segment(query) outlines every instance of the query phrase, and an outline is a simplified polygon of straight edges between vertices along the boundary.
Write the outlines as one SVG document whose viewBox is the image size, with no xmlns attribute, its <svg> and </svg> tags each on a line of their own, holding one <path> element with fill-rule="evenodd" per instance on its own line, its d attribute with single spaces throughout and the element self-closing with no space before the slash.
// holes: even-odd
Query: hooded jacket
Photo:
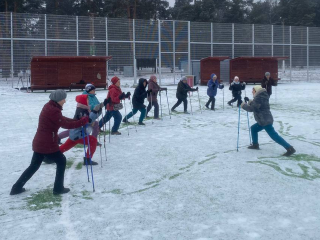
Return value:
<svg viewBox="0 0 320 240">
<path fill-rule="evenodd" d="M 107 96 L 107 100 L 110 96 L 111 100 L 107 105 L 106 107 L 108 111 L 112 111 L 114 110 L 114 106 L 115 104 L 119 104 L 120 102 L 119 96 L 123 93 L 122 92 L 121 88 L 116 86 L 117 85 L 112 84 L 108 89 L 109 91 Z"/>
<path fill-rule="evenodd" d="M 180 82 L 178 84 L 176 95 L 177 98 L 180 99 L 186 99 L 187 97 L 188 90 L 189 91 L 196 91 L 196 90 L 190 87 L 187 83 L 183 83 L 183 82 L 181 79 Z"/>
<path fill-rule="evenodd" d="M 132 100 L 133 107 L 134 109 L 138 109 L 145 108 L 144 101 L 144 100 L 147 96 L 146 87 L 148 85 L 144 86 L 143 84 L 144 82 L 148 83 L 146 79 L 141 79 L 143 78 L 139 79 L 139 83 L 134 92 L 134 94 Z"/>
<path fill-rule="evenodd" d="M 93 109 L 96 105 L 100 103 L 96 96 L 96 94 L 91 94 L 86 91 L 85 92 L 84 90 L 83 95 L 87 95 L 88 97 L 89 102 L 90 110 L 94 110 Z"/>
<path fill-rule="evenodd" d="M 254 98 L 254 99 L 247 104 L 243 102 L 240 106 L 245 110 L 249 112 L 253 112 L 254 113 L 254 117 L 257 122 L 260 126 L 265 126 L 273 124 L 273 117 L 270 110 L 269 100 L 269 96 L 266 90 L 267 89 L 262 88 L 255 93 Z"/>
<path fill-rule="evenodd" d="M 45 104 L 40 114 L 38 128 L 32 143 L 32 148 L 34 152 L 45 154 L 53 153 L 59 151 L 58 136 L 57 132 L 60 127 L 67 129 L 72 129 L 80 127 L 84 125 L 88 122 L 87 119 L 83 119 L 77 120 L 67 118 L 62 115 L 62 107 L 56 102 L 51 100 Z"/>
<path fill-rule="evenodd" d="M 223 89 L 223 86 L 221 85 L 220 84 L 218 79 L 217 78 L 214 82 L 212 78 L 216 75 L 211 74 L 211 79 L 210 79 L 207 84 L 208 88 L 207 91 L 207 95 L 210 97 L 215 97 L 217 93 L 217 89 L 220 88 L 218 89 Z"/>
<path fill-rule="evenodd" d="M 277 81 L 270 77 L 269 79 L 269 81 L 266 77 L 265 75 L 264 78 L 262 80 L 261 87 L 266 89 L 268 94 L 271 95 L 272 93 L 272 86 L 277 86 Z"/>
</svg>

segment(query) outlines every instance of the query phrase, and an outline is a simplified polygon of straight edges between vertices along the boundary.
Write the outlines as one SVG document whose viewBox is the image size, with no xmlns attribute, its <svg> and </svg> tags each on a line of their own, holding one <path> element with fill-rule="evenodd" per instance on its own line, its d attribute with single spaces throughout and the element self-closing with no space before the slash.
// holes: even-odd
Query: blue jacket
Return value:
<svg viewBox="0 0 320 240">
<path fill-rule="evenodd" d="M 218 89 L 223 89 L 224 86 L 219 84 L 219 80 L 217 78 L 214 82 L 212 79 L 210 79 L 207 84 L 208 88 L 207 91 L 207 95 L 210 97 L 215 97 L 217 93 L 217 89 L 220 88 Z"/>
<path fill-rule="evenodd" d="M 93 109 L 96 105 L 100 103 L 95 94 L 90 94 L 85 91 L 82 93 L 88 95 L 89 102 L 90 108 L 90 110 L 94 110 Z"/>
</svg>

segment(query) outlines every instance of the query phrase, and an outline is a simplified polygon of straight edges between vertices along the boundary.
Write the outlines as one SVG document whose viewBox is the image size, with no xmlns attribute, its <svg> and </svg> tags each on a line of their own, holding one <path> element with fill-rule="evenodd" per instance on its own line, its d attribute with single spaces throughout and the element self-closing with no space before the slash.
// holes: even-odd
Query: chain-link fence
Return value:
<svg viewBox="0 0 320 240">
<path fill-rule="evenodd" d="M 279 25 L 263 25 L 195 22 L 182 21 L 118 19 L 91 17 L 0 13 L 0 78 L 12 79 L 22 74 L 29 73 L 31 56 L 113 56 L 112 60 L 108 62 L 108 70 L 109 78 L 114 75 L 118 75 L 129 78 L 134 81 L 141 76 L 157 74 L 162 84 L 176 83 L 181 76 L 193 74 L 192 65 L 201 59 L 210 56 L 228 56 L 232 58 L 243 56 L 287 56 L 287 60 L 279 62 L 279 77 L 283 80 L 297 80 L 314 81 L 320 79 L 317 75 L 320 73 L 320 28 L 302 27 Z"/>
</svg>

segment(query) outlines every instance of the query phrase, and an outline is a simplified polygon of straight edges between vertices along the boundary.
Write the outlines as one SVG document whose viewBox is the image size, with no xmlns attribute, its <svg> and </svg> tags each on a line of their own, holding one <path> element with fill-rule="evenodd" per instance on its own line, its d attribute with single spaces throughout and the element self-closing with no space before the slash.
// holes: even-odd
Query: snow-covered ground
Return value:
<svg viewBox="0 0 320 240">
<path fill-rule="evenodd" d="M 225 106 L 223 111 L 223 91 L 217 92 L 216 111 L 204 110 L 200 112 L 197 94 L 192 95 L 193 115 L 175 114 L 169 118 L 165 95 L 162 94 L 163 120 L 147 120 L 145 126 L 129 126 L 129 137 L 126 127 L 121 125 L 122 136 L 111 136 L 111 143 L 106 143 L 108 161 L 105 161 L 103 148 L 103 164 L 93 168 L 96 191 L 92 193 L 92 184 L 87 181 L 86 167 L 80 168 L 83 156 L 83 148 L 74 148 L 67 152 L 68 166 L 65 177 L 65 186 L 71 188 L 71 193 L 56 197 L 51 194 L 56 166 L 44 164 L 25 186 L 27 191 L 21 195 L 10 196 L 9 192 L 12 185 L 30 163 L 32 153 L 31 145 L 37 126 L 39 113 L 50 95 L 43 92 L 27 93 L 12 89 L 11 85 L 1 81 L 0 86 L 1 117 L 0 150 L 1 154 L 0 225 L 0 239 L 126 239 L 130 240 L 169 239 L 197 240 L 218 239 L 276 239 L 319 239 L 320 231 L 320 152 L 320 107 L 319 103 L 320 83 L 282 83 L 275 89 L 270 101 L 276 129 L 298 151 L 292 157 L 281 157 L 285 150 L 271 140 L 264 131 L 259 134 L 261 151 L 248 150 L 249 138 L 246 112 L 241 111 L 239 152 L 236 151 L 237 137 L 238 109 L 227 106 L 226 102 L 231 99 L 231 91 L 224 89 Z M 73 117 L 76 105 L 73 98 L 82 92 L 72 90 L 68 95 L 63 114 L 68 117 Z M 170 107 L 174 104 L 176 86 L 169 86 L 168 93 Z M 200 86 L 201 107 L 207 102 L 206 87 Z M 103 100 L 108 92 L 98 89 L 97 98 Z M 92 158 L 100 163 L 100 149 Z M 251 97 L 250 84 L 245 93 Z M 127 87 L 122 90 L 134 92 L 132 88 Z M 249 114 L 251 124 L 255 122 L 253 116 Z M 125 109 L 131 108 L 127 101 Z M 177 110 L 182 112 L 182 104 Z"/>
</svg>

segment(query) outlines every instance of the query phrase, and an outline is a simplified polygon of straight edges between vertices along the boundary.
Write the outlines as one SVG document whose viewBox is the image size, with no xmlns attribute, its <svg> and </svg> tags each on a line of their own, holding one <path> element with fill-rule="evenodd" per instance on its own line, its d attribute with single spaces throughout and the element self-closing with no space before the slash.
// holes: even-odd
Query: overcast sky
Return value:
<svg viewBox="0 0 320 240">
<path fill-rule="evenodd" d="M 175 0 L 166 0 L 169 2 L 169 6 L 172 7 L 174 6 Z"/>
</svg>

